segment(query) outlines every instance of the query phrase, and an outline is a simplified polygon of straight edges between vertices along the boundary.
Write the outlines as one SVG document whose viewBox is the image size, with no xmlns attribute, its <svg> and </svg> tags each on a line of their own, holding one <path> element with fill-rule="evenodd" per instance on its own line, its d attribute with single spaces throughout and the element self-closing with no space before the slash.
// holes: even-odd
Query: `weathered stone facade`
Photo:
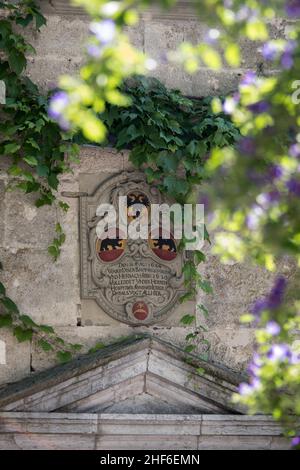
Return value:
<svg viewBox="0 0 300 470">
<path fill-rule="evenodd" d="M 185 335 L 194 327 L 184 328 L 180 322 L 182 315 L 194 312 L 196 303 L 191 301 L 178 308 L 165 322 L 152 326 L 133 327 L 118 322 L 100 310 L 93 300 L 84 300 L 80 298 L 79 261 L 78 199 L 65 197 L 71 208 L 66 215 L 58 214 L 54 208 L 35 208 L 33 196 L 6 191 L 9 180 L 6 171 L 9 163 L 1 156 L 0 165 L 0 257 L 5 268 L 2 277 L 10 295 L 20 307 L 22 312 L 30 314 L 36 322 L 53 325 L 62 337 L 85 344 L 85 351 L 95 343 L 101 341 L 108 342 L 115 338 L 144 330 L 180 346 L 185 344 Z M 253 346 L 253 329 L 239 325 L 239 318 L 257 297 L 262 296 L 270 288 L 274 275 L 247 263 L 243 264 L 221 265 L 217 259 L 210 255 L 208 247 L 208 261 L 203 268 L 203 273 L 210 279 L 215 293 L 210 296 L 199 292 L 199 300 L 209 309 L 209 318 L 204 320 L 197 311 L 197 322 L 209 328 L 203 337 L 211 342 L 210 358 L 235 370 L 243 370 L 248 362 Z M 139 25 L 129 32 L 135 45 L 158 61 L 158 68 L 153 73 L 170 87 L 178 87 L 187 95 L 200 96 L 233 91 L 241 75 L 249 68 L 266 71 L 266 67 L 257 48 L 251 43 L 244 42 L 242 69 L 213 72 L 208 69 L 201 69 L 196 75 L 189 76 L 176 67 L 165 62 L 161 54 L 161 43 L 168 50 L 174 49 L 179 42 L 186 40 L 197 41 L 204 37 L 208 27 L 197 20 L 187 2 L 179 2 L 177 10 L 164 14 L 154 11 L 145 13 Z M 57 83 L 57 78 L 64 72 L 75 72 L 83 59 L 83 45 L 88 29 L 88 20 L 82 12 L 69 6 L 67 2 L 56 0 L 50 3 L 46 1 L 40 2 L 49 22 L 39 35 L 29 30 L 27 33 L 38 54 L 29 58 L 27 74 L 45 90 Z M 74 165 L 73 173 L 64 176 L 60 181 L 59 194 L 83 192 L 100 181 L 105 176 L 133 169 L 125 152 L 118 153 L 111 149 L 99 149 L 87 146 L 82 148 L 79 165 Z M 0 383 L 14 381 L 51 365 L 54 359 L 42 353 L 32 344 L 18 344 L 11 334 L 1 330 L 0 336 L 6 343 L 7 365 L 0 365 Z M 53 263 L 47 253 L 47 248 L 54 235 L 54 225 L 59 219 L 68 237 L 57 263 Z M 288 21 L 277 20 L 271 25 L 275 36 L 284 35 L 288 27 Z M 287 262 L 281 264 L 281 271 L 288 276 L 293 275 L 294 268 Z"/>
<path fill-rule="evenodd" d="M 91 298 L 82 298 L 80 280 L 80 241 L 79 218 L 80 194 L 89 194 L 106 179 L 133 170 L 127 152 L 83 146 L 80 153 L 80 162 L 73 165 L 73 171 L 61 177 L 58 194 L 71 207 L 66 215 L 52 207 L 35 208 L 33 196 L 9 191 L 8 162 L 4 155 L 0 160 L 0 259 L 4 267 L 1 277 L 9 296 L 38 323 L 52 325 L 60 336 L 69 341 L 83 344 L 83 352 L 87 352 L 95 343 L 110 343 L 123 336 L 143 335 L 108 348 L 93 355 L 84 356 L 68 365 L 50 369 L 56 362 L 54 355 L 44 353 L 33 343 L 18 343 L 10 332 L 0 329 L 0 416 L 0 449 L 64 448 L 75 449 L 275 449 L 288 447 L 279 426 L 266 416 L 251 417 L 243 415 L 243 410 L 231 403 L 230 396 L 239 382 L 253 352 L 255 330 L 239 323 L 239 316 L 246 312 L 254 301 L 269 290 L 275 275 L 249 263 L 222 265 L 206 246 L 207 261 L 200 270 L 210 281 L 214 290 L 214 295 L 198 294 L 198 298 L 177 307 L 159 323 L 135 325 L 121 322 L 109 315 Z M 187 0 L 182 0 L 175 10 L 163 14 L 153 9 L 144 13 L 138 26 L 129 31 L 133 43 L 157 61 L 159 67 L 152 73 L 170 87 L 178 87 L 185 95 L 198 97 L 231 92 L 236 89 L 239 79 L 246 70 L 254 69 L 260 73 L 276 72 L 267 68 L 256 45 L 245 40 L 242 44 L 243 58 L 241 68 L 236 70 L 224 68 L 218 72 L 203 68 L 193 75 L 188 75 L 179 68 L 166 62 L 161 45 L 169 52 L 183 41 L 200 41 L 205 35 L 209 27 L 196 18 Z M 88 19 L 79 9 L 75 9 L 63 0 L 44 1 L 40 2 L 48 22 L 39 35 L 30 29 L 26 32 L 38 55 L 28 58 L 27 74 L 45 91 L 55 86 L 62 73 L 75 73 L 83 60 L 84 40 L 88 31 Z M 197 364 L 205 370 L 203 375 L 196 374 L 180 350 L 186 343 L 185 336 L 201 323 L 208 331 L 200 334 L 196 354 L 206 351 L 205 339 L 210 342 L 209 361 Z M 55 222 L 60 222 L 67 237 L 60 257 L 55 264 L 46 251 L 55 234 Z M 280 272 L 297 283 L 296 269 L 287 259 L 280 263 Z M 284 36 L 289 26 L 287 20 L 275 20 L 272 24 L 273 37 Z M 183 315 L 193 313 L 197 315 L 195 324 L 185 327 L 180 321 Z M 207 319 L 197 309 L 197 303 L 203 303 L 210 312 Z M 8 385 L 24 378 L 24 382 Z"/>
</svg>

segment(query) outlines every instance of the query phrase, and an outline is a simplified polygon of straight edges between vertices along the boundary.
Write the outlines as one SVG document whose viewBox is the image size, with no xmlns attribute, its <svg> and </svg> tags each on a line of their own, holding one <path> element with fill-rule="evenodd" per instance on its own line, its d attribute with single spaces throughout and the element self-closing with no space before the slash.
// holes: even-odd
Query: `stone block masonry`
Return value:
<svg viewBox="0 0 300 470">
<path fill-rule="evenodd" d="M 50 324 L 57 330 L 58 334 L 68 341 L 83 343 L 85 353 L 97 342 L 108 343 L 118 338 L 132 334 L 146 332 L 182 347 L 186 345 L 185 338 L 194 326 L 185 327 L 179 322 L 184 314 L 194 314 L 196 305 L 193 301 L 178 306 L 166 321 L 152 326 L 131 327 L 113 319 L 100 309 L 93 300 L 81 300 L 80 295 L 79 268 L 79 215 L 77 198 L 62 198 L 71 206 L 67 214 L 57 213 L 50 208 L 35 209 L 33 198 L 16 192 L 5 192 L 7 162 L 1 158 L 0 189 L 2 196 L 0 200 L 0 258 L 4 266 L 1 279 L 7 287 L 8 294 L 19 306 L 21 311 L 30 315 L 36 322 Z M 214 287 L 214 294 L 210 296 L 200 293 L 197 302 L 205 304 L 209 311 L 208 319 L 204 319 L 200 311 L 196 311 L 196 325 L 205 325 L 208 330 L 202 337 L 211 341 L 210 358 L 235 370 L 244 370 L 251 356 L 253 345 L 253 329 L 239 325 L 239 316 L 246 311 L 255 299 L 268 291 L 275 275 L 247 264 L 221 265 L 219 261 L 208 254 L 208 261 L 203 267 L 203 274 L 209 277 Z M 91 187 L 107 175 L 133 169 L 128 161 L 128 153 L 87 146 L 81 149 L 80 164 L 74 164 L 73 173 L 64 175 L 60 181 L 59 194 L 75 195 Z M 11 334 L 1 328 L 0 337 L 7 345 L 7 365 L 0 365 L 0 383 L 10 382 L 54 365 L 55 359 L 50 355 L 42 352 L 33 344 L 26 343 L 18 344 Z M 67 235 L 60 258 L 55 264 L 47 253 L 47 247 L 54 235 L 54 226 L 58 219 Z M 293 276 L 295 268 L 285 261 L 280 270 L 289 276 Z M 205 346 L 199 342 L 198 352 L 204 352 Z"/>
<path fill-rule="evenodd" d="M 70 208 L 67 214 L 59 214 L 51 207 L 35 209 L 33 196 L 6 191 L 9 180 L 7 173 L 8 161 L 2 156 L 0 162 L 0 258 L 5 268 L 0 278 L 7 287 L 8 294 L 19 306 L 22 312 L 31 315 L 36 322 L 53 325 L 61 336 L 68 340 L 83 343 L 85 352 L 96 342 L 108 342 L 118 337 L 144 331 L 184 347 L 186 334 L 194 327 L 184 327 L 180 322 L 181 316 L 195 312 L 195 302 L 190 302 L 177 308 L 165 322 L 151 327 L 130 327 L 111 318 L 91 300 L 82 300 L 80 296 L 79 265 L 78 198 L 64 197 Z M 268 291 L 275 276 L 247 263 L 224 266 L 207 251 L 208 261 L 203 267 L 203 274 L 210 279 L 215 292 L 211 296 L 200 293 L 196 303 L 203 303 L 210 313 L 207 319 L 197 310 L 196 324 L 205 326 L 209 332 L 202 337 L 210 341 L 210 358 L 235 370 L 244 370 L 253 351 L 253 329 L 239 324 L 239 318 L 256 299 Z M 185 2 L 179 2 L 177 10 L 163 14 L 153 9 L 144 14 L 139 25 L 128 31 L 133 43 L 157 61 L 159 67 L 152 73 L 169 87 L 179 88 L 186 95 L 199 97 L 207 95 L 224 94 L 236 89 L 238 82 L 245 71 L 253 69 L 270 73 L 256 45 L 246 41 L 242 43 L 243 59 L 240 69 L 232 70 L 225 67 L 216 73 L 204 67 L 194 75 L 189 75 L 173 64 L 167 64 L 162 53 L 162 43 L 167 52 L 174 50 L 181 41 L 197 42 L 204 38 L 208 28 L 203 22 L 199 22 Z M 25 32 L 38 53 L 28 58 L 27 74 L 45 91 L 57 85 L 58 77 L 64 73 L 75 73 L 83 60 L 84 48 L 83 43 L 88 31 L 88 18 L 78 9 L 72 7 L 63 0 L 41 1 L 42 8 L 47 18 L 47 24 L 38 34 L 29 29 Z M 60 180 L 59 195 L 75 194 L 96 185 L 104 176 L 132 169 L 127 153 L 87 146 L 81 149 L 80 163 L 73 168 L 73 174 L 64 175 Z M 53 358 L 37 350 L 34 344 L 25 343 L 19 344 L 5 329 L 0 329 L 0 339 L 6 343 L 6 364 L 0 364 L 0 384 L 11 382 L 49 367 L 53 362 Z M 66 241 L 61 256 L 55 264 L 47 253 L 47 247 L 55 235 L 54 228 L 56 221 L 60 221 L 66 234 Z M 289 26 L 288 21 L 276 19 L 272 24 L 272 37 L 284 37 Z M 294 275 L 295 267 L 284 260 L 279 270 L 290 278 Z M 203 352 L 204 346 L 199 343 L 198 352 Z"/>
</svg>

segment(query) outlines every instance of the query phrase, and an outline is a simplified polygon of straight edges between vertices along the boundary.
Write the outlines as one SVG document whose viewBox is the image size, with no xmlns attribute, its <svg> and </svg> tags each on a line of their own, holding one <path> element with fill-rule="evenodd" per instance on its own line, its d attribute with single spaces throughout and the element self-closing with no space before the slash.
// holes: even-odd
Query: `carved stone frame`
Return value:
<svg viewBox="0 0 300 470">
<path fill-rule="evenodd" d="M 145 194 L 151 203 L 159 204 L 163 203 L 161 195 L 156 187 L 148 185 L 142 172 L 124 172 L 110 177 L 100 184 L 91 196 L 83 196 L 80 200 L 80 241 L 81 263 L 81 298 L 86 299 L 94 299 L 101 309 L 116 320 L 135 326 L 155 324 L 164 320 L 171 314 L 177 305 L 180 297 L 186 292 L 182 270 L 186 255 L 180 251 L 174 261 L 166 261 L 158 258 L 149 246 L 148 240 L 127 240 L 127 245 L 123 255 L 116 260 L 109 263 L 102 263 L 96 253 L 96 243 L 97 239 L 96 226 L 100 218 L 96 216 L 96 209 L 100 203 L 110 203 L 118 210 L 117 200 L 119 196 L 125 196 L 132 191 L 139 191 Z M 147 318 L 137 320 L 132 313 L 133 305 L 137 302 L 144 302 L 145 298 L 139 296 L 129 299 L 125 304 L 123 300 L 116 301 L 116 295 L 112 297 L 112 291 L 110 287 L 112 274 L 108 275 L 109 270 L 114 266 L 120 264 L 122 260 L 137 266 L 139 261 L 151 260 L 163 274 L 167 271 L 169 276 L 168 283 L 168 288 L 163 291 L 159 301 L 146 296 L 147 306 L 149 310 Z"/>
</svg>

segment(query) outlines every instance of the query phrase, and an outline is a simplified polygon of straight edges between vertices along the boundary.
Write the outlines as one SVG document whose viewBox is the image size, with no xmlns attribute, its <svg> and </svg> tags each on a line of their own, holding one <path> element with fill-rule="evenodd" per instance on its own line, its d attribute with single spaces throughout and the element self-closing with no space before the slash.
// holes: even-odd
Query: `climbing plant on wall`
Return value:
<svg viewBox="0 0 300 470">
<path fill-rule="evenodd" d="M 289 22 L 286 39 L 270 39 L 270 27 L 277 17 L 285 16 L 291 20 L 300 18 L 300 0 L 279 0 L 275 2 L 261 2 L 254 0 L 204 0 L 195 2 L 195 11 L 213 24 L 204 43 L 194 45 L 184 42 L 177 51 L 166 59 L 180 62 L 188 72 L 196 72 L 202 65 L 217 70 L 225 63 L 229 66 L 240 67 L 241 53 L 237 40 L 242 37 L 261 45 L 262 61 L 271 61 L 279 73 L 273 76 L 258 76 L 254 71 L 246 74 L 237 92 L 222 104 L 218 99 L 213 102 L 213 109 L 218 113 L 222 110 L 232 116 L 243 137 L 238 148 L 226 147 L 212 152 L 205 167 L 208 176 L 216 178 L 210 197 L 215 204 L 215 224 L 220 230 L 216 239 L 215 250 L 224 260 L 233 259 L 241 261 L 248 257 L 274 271 L 278 256 L 289 254 L 299 265 L 300 259 L 300 190 L 299 167 L 300 150 L 298 82 L 300 73 L 299 46 L 299 22 Z M 147 0 L 111 2 L 103 0 L 74 0 L 75 4 L 83 6 L 91 16 L 90 34 L 87 50 L 87 59 L 78 77 L 62 77 L 60 84 L 65 93 L 53 98 L 52 107 L 59 111 L 59 120 L 63 119 L 82 131 L 87 138 L 101 142 L 105 137 L 104 118 L 98 115 L 104 111 L 106 103 L 124 105 L 126 99 L 120 91 L 120 86 L 124 78 L 156 66 L 152 59 L 143 56 L 131 46 L 124 32 L 124 27 L 135 23 L 143 8 L 153 3 Z M 241 385 L 239 399 L 254 412 L 258 410 L 269 413 L 286 424 L 289 435 L 294 436 L 293 444 L 300 446 L 300 440 L 293 417 L 300 415 L 300 352 L 293 333 L 299 326 L 299 291 L 292 303 L 285 302 L 286 279 L 278 278 L 269 296 L 260 300 L 243 320 L 253 322 L 257 329 L 257 353 L 250 368 L 250 383 Z M 186 183 L 172 181 L 168 176 L 160 182 L 164 190 L 170 190 L 186 200 L 196 200 L 198 181 L 192 188 Z M 148 169 L 148 177 L 156 179 L 159 166 L 155 158 L 154 167 Z M 176 0 L 157 0 L 157 4 L 168 7 L 176 4 Z M 167 149 L 168 157 L 163 165 L 169 171 L 172 164 L 171 151 Z M 136 156 L 133 150 L 132 157 L 140 164 L 138 151 Z"/>
<path fill-rule="evenodd" d="M 22 33 L 22 29 L 32 24 L 38 30 L 47 22 L 35 2 L 30 0 L 23 0 L 15 4 L 8 2 L 0 2 L 0 73 L 0 80 L 4 81 L 6 88 L 6 103 L 0 106 L 0 152 L 10 163 L 8 170 L 10 177 L 10 189 L 14 188 L 27 193 L 36 193 L 36 206 L 56 204 L 65 212 L 69 206 L 62 201 L 57 200 L 56 195 L 59 175 L 68 170 L 69 162 L 76 156 L 76 147 L 54 121 L 50 119 L 47 113 L 48 98 L 40 93 L 37 86 L 27 77 L 22 74 L 26 67 L 26 54 L 34 53 L 33 47 L 27 42 Z M 0 327 L 6 327 L 12 329 L 14 335 L 19 342 L 29 341 L 35 339 L 38 346 L 45 351 L 55 351 L 59 360 L 63 362 L 69 359 L 80 349 L 80 345 L 67 343 L 55 333 L 54 329 L 48 325 L 39 325 L 31 319 L 30 315 L 23 315 L 11 298 L 7 296 L 5 286 L 0 281 Z M 48 252 L 55 259 L 59 256 L 60 250 L 65 237 L 59 222 L 55 228 L 56 234 Z"/>
<path fill-rule="evenodd" d="M 168 90 L 158 80 L 137 76 L 132 81 L 123 83 L 112 93 L 105 109 L 99 106 L 96 121 L 100 115 L 108 130 L 107 138 L 101 145 L 111 145 L 120 150 L 130 148 L 133 164 L 144 169 L 150 184 L 155 182 L 161 191 L 181 202 L 195 197 L 193 187 L 201 184 L 204 177 L 203 168 L 208 154 L 213 147 L 233 144 L 240 134 L 223 111 L 216 116 L 211 111 L 210 98 L 199 100 L 185 98 L 179 91 Z M 34 1 L 22 1 L 15 5 L 4 1 L 0 6 L 6 13 L 6 17 L 0 20 L 1 49 L 3 53 L 0 64 L 0 77 L 6 84 L 6 104 L 1 107 L 2 121 L 0 127 L 0 153 L 12 162 L 8 172 L 15 188 L 24 192 L 37 194 L 36 207 L 48 204 L 58 204 L 63 210 L 67 210 L 67 205 L 56 198 L 59 175 L 68 170 L 70 159 L 76 156 L 76 143 L 99 142 L 94 133 L 90 119 L 88 129 L 74 136 L 66 132 L 69 126 L 68 121 L 60 114 L 67 97 L 62 91 L 56 93 L 48 115 L 47 110 L 48 100 L 31 80 L 22 74 L 26 67 L 26 53 L 34 53 L 33 47 L 23 38 L 20 30 L 16 31 L 16 26 L 25 27 L 34 22 L 37 29 L 46 23 Z M 80 349 L 80 345 L 66 344 L 49 325 L 37 325 L 28 315 L 22 315 L 17 306 L 7 295 L 4 285 L 0 282 L 0 300 L 3 312 L 0 316 L 0 327 L 9 327 L 20 342 L 35 338 L 39 346 L 46 351 L 58 350 L 57 357 L 64 362 Z M 201 277 L 195 266 L 206 259 L 204 254 L 199 251 L 194 253 L 194 258 L 185 265 L 184 270 L 188 292 L 181 301 L 194 297 L 199 287 L 208 293 L 212 292 L 209 283 Z M 58 256 L 65 238 L 61 225 L 56 224 L 56 236 L 48 250 L 55 260 Z M 181 319 L 184 325 L 191 325 L 195 319 L 194 315 L 188 314 Z M 120 107 L 115 104 L 117 97 L 126 94 L 122 102 L 124 106 Z M 194 342 L 197 338 L 197 332 L 187 335 L 187 341 Z M 186 350 L 190 352 L 197 346 L 189 344 Z M 205 306 L 199 305 L 200 310 L 207 316 Z M 51 119 L 56 117 L 61 127 Z"/>
<path fill-rule="evenodd" d="M 143 76 L 135 76 L 121 85 L 120 92 L 126 96 L 129 101 L 127 106 L 121 107 L 108 103 L 105 110 L 99 117 L 106 127 L 107 133 L 102 145 L 115 147 L 119 150 L 130 149 L 130 159 L 135 166 L 145 172 L 149 184 L 153 184 L 165 195 L 182 204 L 186 202 L 201 202 L 202 198 L 198 194 L 202 183 L 208 181 L 204 169 L 208 156 L 213 148 L 235 145 L 240 136 L 239 132 L 225 112 L 213 113 L 211 107 L 212 98 L 196 99 L 184 97 L 180 91 L 167 89 L 159 80 Z M 212 294 L 211 284 L 200 273 L 196 267 L 206 259 L 203 251 L 195 250 L 192 257 L 185 264 L 183 269 L 187 293 L 181 298 L 181 302 L 195 298 L 199 288 L 207 294 Z M 208 341 L 199 334 L 206 329 L 199 320 L 199 328 L 187 335 L 186 351 L 191 352 L 196 349 L 200 341 L 206 345 L 205 350 L 209 347 Z M 194 324 L 196 315 L 187 312 L 182 318 L 181 323 L 186 326 Z M 197 309 L 198 315 L 207 317 L 209 312 L 203 304 L 198 304 Z M 82 132 L 74 138 L 79 144 L 88 142 Z M 207 230 L 204 237 L 209 241 Z M 58 100 L 63 99 L 60 94 Z"/>
</svg>

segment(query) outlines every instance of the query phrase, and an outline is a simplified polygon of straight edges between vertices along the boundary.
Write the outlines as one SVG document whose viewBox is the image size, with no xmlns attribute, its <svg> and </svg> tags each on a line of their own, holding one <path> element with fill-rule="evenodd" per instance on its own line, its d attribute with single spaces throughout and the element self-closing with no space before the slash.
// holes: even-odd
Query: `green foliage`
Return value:
<svg viewBox="0 0 300 470">
<path fill-rule="evenodd" d="M 6 104 L 1 106 L 0 141 L 0 154 L 11 158 L 11 165 L 8 171 L 11 176 L 15 177 L 15 186 L 26 193 L 37 192 L 38 196 L 36 203 L 37 207 L 47 204 L 52 204 L 55 200 L 55 194 L 58 184 L 58 176 L 69 168 L 65 157 L 67 138 L 60 130 L 59 126 L 49 118 L 47 113 L 48 101 L 46 96 L 41 95 L 37 87 L 29 78 L 22 75 L 27 63 L 26 58 L 26 53 L 34 53 L 32 46 L 26 42 L 21 33 L 17 33 L 15 26 L 20 25 L 24 27 L 33 22 L 38 30 L 46 21 L 35 2 L 30 0 L 22 0 L 16 4 L 1 2 L 0 8 L 7 10 L 7 17 L 0 20 L 0 80 L 4 80 L 6 87 Z M 76 151 L 76 147 L 70 143 L 68 150 L 70 159 Z"/>
<path fill-rule="evenodd" d="M 60 255 L 61 251 L 61 248 L 64 243 L 66 238 L 65 234 L 62 229 L 61 225 L 57 222 L 55 230 L 58 236 L 54 238 L 51 245 L 48 248 L 48 253 L 53 257 L 54 261 L 56 261 Z"/>
<path fill-rule="evenodd" d="M 94 353 L 105 348 L 106 345 L 103 343 L 97 343 L 91 348 L 90 348 L 88 352 L 90 353 Z"/>
<path fill-rule="evenodd" d="M 0 19 L 0 80 L 4 80 L 6 87 L 6 104 L 0 107 L 1 120 L 0 125 L 0 154 L 10 158 L 11 165 L 8 171 L 16 183 L 10 187 L 18 188 L 26 193 L 34 192 L 38 194 L 36 205 L 38 207 L 55 202 L 56 198 L 55 194 L 58 184 L 58 176 L 69 168 L 69 161 L 73 159 L 77 152 L 77 146 L 71 143 L 69 136 L 63 134 L 57 124 L 49 118 L 47 112 L 48 102 L 47 97 L 41 95 L 37 87 L 29 78 L 22 75 L 26 67 L 26 54 L 35 52 L 33 48 L 24 38 L 20 32 L 16 32 L 16 26 L 24 27 L 34 22 L 37 30 L 47 22 L 35 2 L 31 0 L 22 0 L 16 3 L 0 2 L 0 8 L 6 12 L 6 17 Z M 21 314 L 17 306 L 11 298 L 7 296 L 5 287 L 0 281 L 0 328 L 4 327 L 12 329 L 14 335 L 19 342 L 36 340 L 39 347 L 46 352 L 59 349 L 58 359 L 64 361 L 77 351 L 80 345 L 74 345 L 60 342 L 53 328 L 47 325 L 38 325 L 27 315 Z M 56 227 L 57 236 L 48 251 L 56 260 L 59 255 L 61 247 L 65 240 L 65 236 L 59 223 Z M 58 205 L 64 211 L 68 210 L 68 205 L 59 200 Z M 64 155 L 68 153 L 68 161 Z"/>
<path fill-rule="evenodd" d="M 181 320 L 180 320 L 183 325 L 187 326 L 192 325 L 195 321 L 195 315 L 186 314 L 186 315 L 181 318 Z"/>
<path fill-rule="evenodd" d="M 233 145 L 240 135 L 226 114 L 221 113 L 214 115 L 211 109 L 211 97 L 199 100 L 186 98 L 177 90 L 169 90 L 157 79 L 138 76 L 121 86 L 121 92 L 130 99 L 130 105 L 126 107 L 119 107 L 109 104 L 106 110 L 100 116 L 108 130 L 108 136 L 104 144 L 113 146 L 120 150 L 130 149 L 130 159 L 136 167 L 144 169 L 149 183 L 154 183 L 164 193 L 182 203 L 190 202 L 194 188 L 198 186 L 205 180 L 204 165 L 212 148 Z"/>
<path fill-rule="evenodd" d="M 48 325 L 40 325 L 33 321 L 30 316 L 20 313 L 18 308 L 14 302 L 10 298 L 6 296 L 6 290 L 3 284 L 0 282 L 0 328 L 10 328 L 18 341 L 19 342 L 31 341 L 35 340 L 37 344 L 44 352 L 57 351 L 57 358 L 63 362 L 71 358 L 80 350 L 82 346 L 78 344 L 67 343 L 57 336 L 53 328 Z"/>
</svg>

